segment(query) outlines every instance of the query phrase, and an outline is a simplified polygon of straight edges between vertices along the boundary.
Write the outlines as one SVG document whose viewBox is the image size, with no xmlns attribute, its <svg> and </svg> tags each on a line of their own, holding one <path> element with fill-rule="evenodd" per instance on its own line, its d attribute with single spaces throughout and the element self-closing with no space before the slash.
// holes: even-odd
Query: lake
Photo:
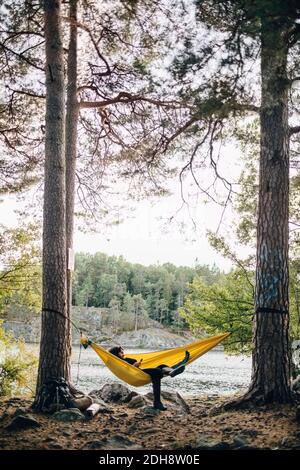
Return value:
<svg viewBox="0 0 300 470">
<path fill-rule="evenodd" d="M 224 395 L 245 390 L 250 382 L 251 370 L 251 357 L 226 355 L 223 351 L 217 350 L 211 350 L 188 366 L 183 374 L 179 375 L 174 378 L 164 378 L 162 384 L 162 389 L 168 391 L 178 391 L 183 395 Z M 86 392 L 96 389 L 100 389 L 105 383 L 114 382 L 121 382 L 118 378 L 114 376 L 97 355 L 91 348 L 85 350 L 75 346 L 73 349 L 72 364 L 72 375 L 73 383 L 77 384 L 78 388 Z M 138 389 L 140 393 L 146 393 L 152 390 L 151 384 Z M 134 355 L 135 350 L 126 350 L 127 355 Z M 80 356 L 80 365 L 77 364 Z"/>
</svg>

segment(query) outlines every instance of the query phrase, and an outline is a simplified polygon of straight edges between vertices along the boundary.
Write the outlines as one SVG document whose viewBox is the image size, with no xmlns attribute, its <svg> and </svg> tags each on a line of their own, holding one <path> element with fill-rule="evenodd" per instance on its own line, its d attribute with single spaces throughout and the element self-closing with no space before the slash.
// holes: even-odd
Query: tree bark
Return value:
<svg viewBox="0 0 300 470">
<path fill-rule="evenodd" d="M 252 376 L 249 394 L 265 403 L 274 402 L 284 403 L 291 401 L 290 376 L 289 311 L 288 285 L 289 281 L 288 264 L 288 253 L 289 183 L 289 144 L 287 58 L 288 49 L 284 39 L 284 27 L 267 17 L 262 20 L 261 42 L 262 46 L 261 59 L 261 70 L 262 88 L 260 121 L 261 125 L 261 142 L 258 219 L 257 232 L 257 255 L 256 282 L 253 348 L 253 363 Z"/>
<path fill-rule="evenodd" d="M 36 401 L 37 407 L 41 399 L 40 393 L 42 384 L 50 377 L 63 377 L 68 381 L 70 372 L 70 325 L 67 319 L 66 264 L 65 206 L 65 160 L 64 156 L 65 146 L 65 109 L 64 74 L 62 32 L 60 21 L 61 11 L 61 0 L 44 0 L 45 25 L 46 63 L 46 107 L 45 162 L 44 203 L 43 224 L 43 294 L 42 327 Z"/>
<path fill-rule="evenodd" d="M 70 0 L 70 32 L 67 71 L 67 89 L 66 122 L 66 147 L 65 151 L 66 159 L 66 245 L 66 250 L 67 261 L 69 258 L 69 249 L 73 250 L 74 214 L 75 188 L 76 163 L 77 151 L 77 132 L 79 108 L 77 97 L 77 0 Z M 72 298 L 72 270 L 67 268 L 67 301 L 68 317 L 71 318 Z"/>
</svg>

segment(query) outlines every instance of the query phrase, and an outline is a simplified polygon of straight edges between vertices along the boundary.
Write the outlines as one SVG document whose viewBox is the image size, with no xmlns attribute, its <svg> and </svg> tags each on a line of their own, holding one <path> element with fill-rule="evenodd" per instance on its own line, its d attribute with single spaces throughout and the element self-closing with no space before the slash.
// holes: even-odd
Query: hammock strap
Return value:
<svg viewBox="0 0 300 470">
<path fill-rule="evenodd" d="M 74 321 L 73 321 L 68 317 L 61 312 L 54 309 L 46 308 L 48 307 L 43 307 L 42 310 L 43 311 L 55 313 L 61 316 L 69 321 L 80 334 L 81 334 L 83 329 L 77 326 Z"/>
<path fill-rule="evenodd" d="M 83 345 L 82 345 L 80 341 L 80 346 L 78 358 L 77 369 L 77 376 L 76 385 L 77 385 L 80 379 L 80 368 L 81 354 Z"/>
<path fill-rule="evenodd" d="M 271 308 L 263 307 L 259 307 L 256 309 L 256 313 L 273 313 L 284 314 L 288 314 L 289 312 L 287 310 Z"/>
</svg>

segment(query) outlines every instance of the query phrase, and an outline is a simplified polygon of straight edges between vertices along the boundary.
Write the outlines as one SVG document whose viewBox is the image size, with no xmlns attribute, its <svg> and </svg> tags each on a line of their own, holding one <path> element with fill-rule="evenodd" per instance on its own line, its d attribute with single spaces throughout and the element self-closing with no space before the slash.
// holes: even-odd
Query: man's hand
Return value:
<svg viewBox="0 0 300 470">
<path fill-rule="evenodd" d="M 139 362 L 135 362 L 133 365 L 138 368 L 139 368 L 142 362 L 142 358 Z"/>
</svg>

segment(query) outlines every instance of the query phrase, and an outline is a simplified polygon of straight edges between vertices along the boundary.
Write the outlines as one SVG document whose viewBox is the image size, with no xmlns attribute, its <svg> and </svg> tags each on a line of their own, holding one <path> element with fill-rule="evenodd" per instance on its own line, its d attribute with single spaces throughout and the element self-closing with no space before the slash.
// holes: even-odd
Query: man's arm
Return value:
<svg viewBox="0 0 300 470">
<path fill-rule="evenodd" d="M 136 367 L 140 367 L 142 360 L 142 359 L 139 361 L 135 360 L 137 359 L 131 358 L 124 358 L 125 361 L 132 365 Z"/>
</svg>

